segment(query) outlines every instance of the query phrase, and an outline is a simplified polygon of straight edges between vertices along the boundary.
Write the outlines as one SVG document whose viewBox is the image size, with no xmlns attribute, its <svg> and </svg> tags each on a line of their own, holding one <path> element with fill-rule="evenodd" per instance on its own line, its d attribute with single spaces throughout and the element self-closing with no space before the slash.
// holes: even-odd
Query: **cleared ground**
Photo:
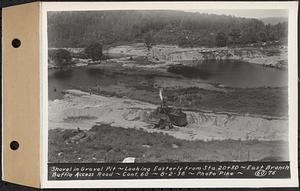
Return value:
<svg viewBox="0 0 300 191">
<path fill-rule="evenodd" d="M 226 113 L 206 112 L 198 110 L 193 111 L 184 109 L 183 110 L 187 115 L 188 126 L 184 127 L 177 127 L 173 130 L 168 130 L 154 129 L 154 124 L 157 124 L 159 120 L 151 115 L 159 105 L 149 103 L 132 99 L 101 96 L 87 93 L 77 90 L 67 90 L 63 99 L 59 100 L 49 101 L 49 129 L 63 128 L 64 129 L 75 129 L 79 128 L 85 130 L 89 129 L 96 124 L 110 124 L 111 126 L 135 129 L 143 129 L 148 132 L 163 132 L 179 139 L 192 140 L 222 140 L 227 139 L 240 140 L 249 140 L 253 139 L 264 140 L 288 140 L 288 121 L 284 118 L 255 116 Z"/>
</svg>

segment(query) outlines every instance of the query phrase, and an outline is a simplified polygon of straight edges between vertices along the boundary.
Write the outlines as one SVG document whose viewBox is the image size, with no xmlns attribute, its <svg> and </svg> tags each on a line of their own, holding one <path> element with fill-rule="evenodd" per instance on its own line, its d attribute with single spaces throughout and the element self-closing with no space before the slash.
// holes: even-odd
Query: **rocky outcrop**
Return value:
<svg viewBox="0 0 300 191">
<path fill-rule="evenodd" d="M 152 53 L 150 59 L 162 61 L 169 61 L 173 62 L 184 61 L 192 61 L 215 60 L 225 60 L 229 59 L 245 61 L 251 63 L 280 68 L 287 68 L 287 48 L 273 48 L 272 50 L 268 49 L 260 48 L 227 48 L 229 47 L 221 48 L 174 48 L 174 46 L 156 46 L 152 48 Z"/>
<path fill-rule="evenodd" d="M 177 46 L 173 45 L 156 45 L 152 47 L 150 51 L 141 43 L 136 43 L 138 44 L 133 44 L 114 47 L 107 50 L 107 54 L 122 54 L 128 56 L 143 56 L 148 57 L 149 60 L 155 62 L 168 62 L 191 61 L 214 60 L 223 60 L 230 59 L 239 60 L 261 65 L 279 68 L 287 68 L 287 47 L 283 46 L 269 47 L 248 47 L 236 48 L 231 47 L 209 48 L 205 47 L 191 48 L 181 48 Z"/>
</svg>

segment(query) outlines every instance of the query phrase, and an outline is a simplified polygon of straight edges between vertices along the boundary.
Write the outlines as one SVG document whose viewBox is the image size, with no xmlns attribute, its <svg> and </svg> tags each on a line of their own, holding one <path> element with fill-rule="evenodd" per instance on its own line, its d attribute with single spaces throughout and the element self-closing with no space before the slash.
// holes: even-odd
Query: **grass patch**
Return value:
<svg viewBox="0 0 300 191">
<path fill-rule="evenodd" d="M 217 140 L 204 142 L 200 140 L 194 141 L 180 140 L 168 135 L 160 133 L 149 133 L 143 130 L 131 129 L 126 129 L 118 127 L 112 127 L 109 125 L 99 125 L 92 128 L 86 132 L 87 136 L 94 135 L 77 142 L 68 142 L 69 139 L 79 133 L 78 130 L 69 130 L 55 129 L 49 131 L 49 162 L 120 162 L 127 157 L 135 157 L 137 162 L 186 162 L 221 161 L 255 161 L 271 159 L 274 160 L 289 160 L 285 158 L 287 150 L 287 143 L 279 141 L 265 141 L 251 140 L 247 141 L 231 140 Z M 151 147 L 146 147 L 142 145 L 148 145 Z"/>
</svg>

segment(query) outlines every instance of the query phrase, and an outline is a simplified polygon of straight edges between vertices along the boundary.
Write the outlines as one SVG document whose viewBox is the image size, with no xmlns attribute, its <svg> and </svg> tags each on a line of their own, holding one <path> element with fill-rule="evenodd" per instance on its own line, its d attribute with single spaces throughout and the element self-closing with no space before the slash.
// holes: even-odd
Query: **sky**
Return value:
<svg viewBox="0 0 300 191">
<path fill-rule="evenodd" d="M 224 10 L 213 9 L 215 10 L 196 10 L 190 12 L 194 12 L 205 13 L 211 14 L 224 15 L 230 15 L 238 17 L 254 18 L 258 18 L 258 19 L 262 18 L 273 17 L 288 17 L 288 10 L 280 9 L 267 9 L 269 10 L 264 9 L 258 10 L 260 9 L 250 10 L 232 10 L 226 9 L 228 10 L 222 9 Z"/>
</svg>

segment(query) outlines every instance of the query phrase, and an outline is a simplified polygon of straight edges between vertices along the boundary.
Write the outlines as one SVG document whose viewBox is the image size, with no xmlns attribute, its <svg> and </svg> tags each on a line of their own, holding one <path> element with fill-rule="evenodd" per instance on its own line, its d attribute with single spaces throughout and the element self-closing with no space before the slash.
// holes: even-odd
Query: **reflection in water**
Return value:
<svg viewBox="0 0 300 191">
<path fill-rule="evenodd" d="M 180 65 L 175 65 L 177 66 L 172 66 L 167 69 L 168 72 L 182 75 L 183 76 L 189 78 L 197 78 L 204 79 L 202 80 L 208 79 L 211 74 L 208 72 L 200 69 L 196 67 Z"/>
<path fill-rule="evenodd" d="M 72 78 L 73 72 L 73 70 L 69 69 L 67 70 L 58 70 L 53 72 L 53 77 L 59 80 L 67 80 L 71 78 Z"/>
<path fill-rule="evenodd" d="M 87 74 L 91 75 L 96 76 L 104 74 L 104 70 L 103 69 L 93 68 L 87 68 L 86 70 Z"/>
<path fill-rule="evenodd" d="M 195 78 L 214 83 L 218 83 L 226 85 L 226 86 L 243 88 L 250 87 L 280 87 L 288 85 L 288 72 L 283 70 L 279 70 L 274 68 L 265 67 L 261 65 L 248 63 L 234 60 L 225 60 L 221 61 L 213 60 L 209 60 L 200 62 L 187 61 L 181 62 L 181 65 L 171 66 L 168 68 L 168 72 L 179 74 L 187 78 Z"/>
<path fill-rule="evenodd" d="M 168 67 L 168 72 L 179 74 L 190 80 L 196 79 L 205 82 L 212 83 L 216 83 L 231 87 L 239 88 L 270 87 L 280 87 L 287 86 L 288 78 L 288 71 L 279 70 L 274 68 L 264 67 L 260 65 L 247 63 L 239 61 L 228 60 L 224 61 L 220 61 L 212 60 L 214 61 L 198 62 L 184 62 L 180 65 L 172 66 Z M 85 67 L 79 67 L 66 70 L 56 70 L 54 69 L 48 70 L 49 99 L 55 99 L 61 97 L 63 90 L 81 87 L 87 87 L 113 83 L 120 80 L 130 80 L 131 78 L 135 78 L 136 74 L 133 71 L 129 73 L 123 72 L 121 67 L 119 72 L 108 67 L 104 69 Z M 159 74 L 154 71 L 145 71 L 141 74 L 139 73 L 139 80 L 151 81 L 161 77 Z M 165 75 L 164 78 L 172 78 L 176 76 L 167 77 Z"/>
</svg>

